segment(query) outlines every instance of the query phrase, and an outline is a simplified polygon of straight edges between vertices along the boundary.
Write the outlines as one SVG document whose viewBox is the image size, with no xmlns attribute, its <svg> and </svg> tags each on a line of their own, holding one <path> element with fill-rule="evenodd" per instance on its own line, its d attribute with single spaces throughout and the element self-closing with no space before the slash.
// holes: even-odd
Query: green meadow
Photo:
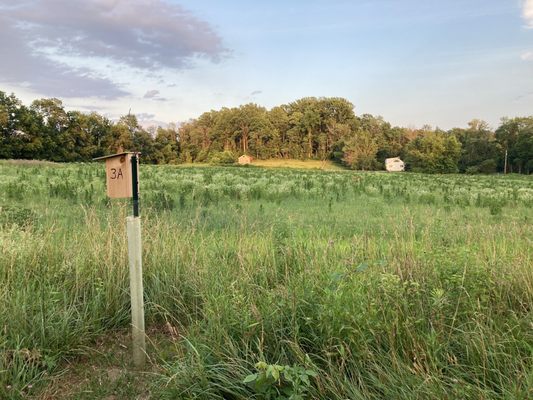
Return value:
<svg viewBox="0 0 533 400">
<path fill-rule="evenodd" d="M 0 163 L 0 399 L 45 398 L 42 393 L 57 393 L 49 398 L 258 399 L 524 399 L 533 398 L 533 178 L 527 175 L 488 176 L 367 173 L 254 167 L 189 167 L 140 165 L 145 301 L 149 362 L 145 371 L 135 371 L 129 363 L 129 287 L 125 218 L 132 212 L 128 200 L 108 200 L 105 194 L 105 172 L 102 164 Z M 93 353 L 102 343 L 118 334 L 124 335 L 118 379 L 106 375 L 103 385 L 90 381 L 76 392 L 76 381 L 61 393 L 61 377 L 91 368 L 103 359 Z M 104 362 L 113 363 L 114 353 L 109 351 Z"/>
</svg>

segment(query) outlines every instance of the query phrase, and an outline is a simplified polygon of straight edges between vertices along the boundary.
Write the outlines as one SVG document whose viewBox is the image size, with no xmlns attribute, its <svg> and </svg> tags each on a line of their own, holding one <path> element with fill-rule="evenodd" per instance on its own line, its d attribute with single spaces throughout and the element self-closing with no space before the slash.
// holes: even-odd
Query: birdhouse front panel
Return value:
<svg viewBox="0 0 533 400">
<path fill-rule="evenodd" d="M 132 197 L 132 171 L 131 160 L 132 154 L 121 154 L 114 157 L 110 157 L 105 160 L 106 164 L 106 170 L 107 192 L 108 197 L 113 198 L 127 198 Z"/>
</svg>

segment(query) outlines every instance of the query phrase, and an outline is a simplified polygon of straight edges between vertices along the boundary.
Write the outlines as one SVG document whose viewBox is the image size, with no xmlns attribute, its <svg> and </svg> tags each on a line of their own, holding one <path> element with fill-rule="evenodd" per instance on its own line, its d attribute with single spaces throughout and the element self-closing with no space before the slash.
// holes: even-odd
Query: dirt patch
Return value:
<svg viewBox="0 0 533 400">
<path fill-rule="evenodd" d="M 165 324 L 161 326 L 150 327 L 147 331 L 147 345 L 148 361 L 146 367 L 141 371 L 134 369 L 131 360 L 131 343 L 130 332 L 125 330 L 110 332 L 98 339 L 93 346 L 81 349 L 79 356 L 65 363 L 57 374 L 48 378 L 47 383 L 40 393 L 31 399 L 36 400 L 75 399 L 80 400 L 99 399 L 110 400 L 133 399 L 147 400 L 152 398 L 151 389 L 157 382 L 161 372 L 158 365 L 165 360 L 174 358 L 179 351 L 179 336 L 177 328 Z"/>
</svg>

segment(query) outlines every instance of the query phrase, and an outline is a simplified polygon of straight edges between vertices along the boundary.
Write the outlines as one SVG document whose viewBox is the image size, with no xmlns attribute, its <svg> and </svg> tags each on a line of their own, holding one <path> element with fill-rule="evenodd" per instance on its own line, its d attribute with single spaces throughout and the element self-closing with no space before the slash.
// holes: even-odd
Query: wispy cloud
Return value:
<svg viewBox="0 0 533 400">
<path fill-rule="evenodd" d="M 160 96 L 160 94 L 159 90 L 152 89 L 154 90 L 149 90 L 144 94 L 143 99 L 147 99 L 152 100 L 159 101 L 163 102 L 168 100 L 167 98 L 163 97 Z"/>
<path fill-rule="evenodd" d="M 533 61 L 533 51 L 528 51 L 521 54 L 521 59 L 525 61 Z"/>
<path fill-rule="evenodd" d="M 226 53 L 221 39 L 208 24 L 194 16 L 178 5 L 162 0 L 31 0 L 15 3 L 10 0 L 0 0 L 0 54 L 4 55 L 0 64 L 0 81 L 27 86 L 44 94 L 71 97 L 96 96 L 108 98 L 114 98 L 128 94 L 126 90 L 107 76 L 98 73 L 93 60 L 103 60 L 112 65 L 122 65 L 149 73 L 162 69 L 180 69 L 190 66 L 193 58 L 201 57 L 217 63 Z M 77 64 L 69 62 L 69 58 L 78 60 Z M 57 55 L 62 57 L 59 62 Z"/>
<path fill-rule="evenodd" d="M 155 97 L 159 95 L 159 90 L 149 90 L 144 94 L 143 98 L 150 99 Z"/>
<path fill-rule="evenodd" d="M 533 0 L 524 0 L 523 7 L 523 17 L 525 20 L 528 28 L 533 28 Z"/>
<path fill-rule="evenodd" d="M 155 118 L 155 114 L 147 113 L 140 113 L 136 114 L 136 116 L 139 121 L 153 120 Z"/>
<path fill-rule="evenodd" d="M 514 98 L 513 101 L 515 103 L 521 102 L 522 101 L 531 99 L 533 96 L 533 91 L 531 91 L 522 94 Z"/>
</svg>

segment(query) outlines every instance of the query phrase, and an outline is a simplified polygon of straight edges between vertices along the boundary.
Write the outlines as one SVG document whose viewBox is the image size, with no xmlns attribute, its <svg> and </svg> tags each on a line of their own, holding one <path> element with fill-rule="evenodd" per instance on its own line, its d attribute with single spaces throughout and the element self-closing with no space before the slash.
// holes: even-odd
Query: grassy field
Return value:
<svg viewBox="0 0 533 400">
<path fill-rule="evenodd" d="M 257 166 L 269 168 L 287 168 L 308 169 L 331 170 L 339 171 L 345 169 L 340 165 L 335 163 L 329 160 L 305 160 L 283 159 L 269 159 L 267 160 L 253 160 L 252 165 Z"/>
<path fill-rule="evenodd" d="M 24 398 L 305 399 L 527 399 L 533 396 L 533 178 L 520 176 L 478 176 L 365 173 L 287 169 L 141 166 L 141 210 L 143 222 L 144 280 L 150 363 L 145 371 L 134 371 L 128 363 L 129 288 L 124 218 L 131 212 L 127 201 L 106 199 L 102 164 L 0 164 L 0 399 Z"/>
<path fill-rule="evenodd" d="M 340 171 L 347 170 L 343 166 L 330 160 L 309 160 L 287 159 L 270 159 L 262 160 L 254 159 L 251 165 L 254 167 L 277 168 L 304 169 L 335 171 Z M 194 168 L 210 167 L 211 165 L 207 163 L 187 163 L 183 164 L 178 164 L 177 167 Z"/>
</svg>

